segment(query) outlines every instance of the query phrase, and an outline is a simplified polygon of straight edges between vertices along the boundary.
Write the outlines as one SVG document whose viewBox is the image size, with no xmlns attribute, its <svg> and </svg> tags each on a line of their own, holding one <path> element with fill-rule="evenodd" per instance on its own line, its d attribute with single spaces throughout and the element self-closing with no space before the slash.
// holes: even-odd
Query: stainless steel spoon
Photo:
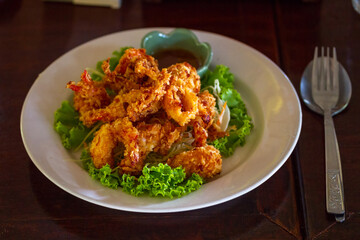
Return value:
<svg viewBox="0 0 360 240">
<path fill-rule="evenodd" d="M 350 79 L 346 71 L 343 66 L 339 62 L 339 97 L 338 101 L 336 105 L 332 110 L 332 116 L 336 115 L 346 108 L 349 102 L 351 97 L 352 89 Z M 314 101 L 312 97 L 312 75 L 313 61 L 311 61 L 306 68 L 302 76 L 300 86 L 300 90 L 301 96 L 304 102 L 310 109 L 319 114 L 323 115 L 323 111 Z M 336 221 L 341 222 L 345 221 L 345 213 L 343 214 L 335 214 Z"/>
<path fill-rule="evenodd" d="M 346 108 L 350 100 L 352 92 L 352 88 L 350 79 L 344 67 L 339 63 L 339 99 L 337 104 L 332 110 L 332 116 L 336 115 Z M 323 116 L 323 112 L 320 107 L 315 104 L 312 97 L 311 84 L 312 76 L 312 72 L 313 60 L 307 66 L 302 76 L 300 86 L 300 93 L 303 100 L 307 107 L 308 107 L 315 112 Z"/>
</svg>

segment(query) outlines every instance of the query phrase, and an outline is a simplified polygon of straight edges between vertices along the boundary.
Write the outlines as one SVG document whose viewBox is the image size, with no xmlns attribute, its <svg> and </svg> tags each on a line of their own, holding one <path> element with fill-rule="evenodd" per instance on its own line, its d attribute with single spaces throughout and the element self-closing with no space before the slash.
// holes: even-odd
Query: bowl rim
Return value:
<svg viewBox="0 0 360 240">
<path fill-rule="evenodd" d="M 143 36 L 140 46 L 146 49 L 146 44 L 153 39 L 160 39 L 164 40 L 171 39 L 174 35 L 178 34 L 182 34 L 183 35 L 188 37 L 186 38 L 192 39 L 196 48 L 202 47 L 206 49 L 206 53 L 205 58 L 201 59 L 203 62 L 200 67 L 196 69 L 199 76 L 203 76 L 206 71 L 207 71 L 212 60 L 213 54 L 213 52 L 210 44 L 206 42 L 201 42 L 198 38 L 194 32 L 189 29 L 185 28 L 176 28 L 169 32 L 170 33 L 165 33 L 161 31 L 156 30 L 150 32 Z"/>
</svg>

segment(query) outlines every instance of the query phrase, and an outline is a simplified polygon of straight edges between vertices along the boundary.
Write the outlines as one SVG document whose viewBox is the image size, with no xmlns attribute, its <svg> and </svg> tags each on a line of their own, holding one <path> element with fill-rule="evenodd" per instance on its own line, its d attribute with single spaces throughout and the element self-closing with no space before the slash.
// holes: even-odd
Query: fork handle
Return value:
<svg viewBox="0 0 360 240">
<path fill-rule="evenodd" d="M 340 156 L 336 134 L 334 124 L 332 117 L 331 110 L 329 110 L 324 112 L 325 143 L 325 151 L 326 165 L 325 163 L 326 171 L 326 198 L 327 212 L 334 214 L 341 214 L 345 213 L 344 196 L 343 183 L 341 165 Z"/>
</svg>

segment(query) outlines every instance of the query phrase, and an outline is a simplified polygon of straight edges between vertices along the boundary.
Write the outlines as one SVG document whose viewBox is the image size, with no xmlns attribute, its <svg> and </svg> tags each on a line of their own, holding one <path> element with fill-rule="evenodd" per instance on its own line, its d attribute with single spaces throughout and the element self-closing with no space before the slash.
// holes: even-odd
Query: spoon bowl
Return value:
<svg viewBox="0 0 360 240">
<path fill-rule="evenodd" d="M 332 114 L 333 116 L 339 113 L 346 108 L 350 100 L 352 92 L 352 88 L 350 79 L 344 67 L 339 63 L 339 98 L 337 103 L 332 110 Z M 312 97 L 311 83 L 312 79 L 312 73 L 313 61 L 311 61 L 305 69 L 301 79 L 300 87 L 300 91 L 301 97 L 306 105 L 308 107 L 315 112 L 323 116 L 323 111 L 314 101 Z"/>
</svg>

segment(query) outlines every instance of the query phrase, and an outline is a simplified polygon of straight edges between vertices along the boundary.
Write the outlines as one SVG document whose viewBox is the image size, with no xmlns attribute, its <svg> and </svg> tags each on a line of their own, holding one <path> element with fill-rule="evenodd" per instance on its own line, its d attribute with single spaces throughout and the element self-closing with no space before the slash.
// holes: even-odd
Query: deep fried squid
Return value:
<svg viewBox="0 0 360 240">
<path fill-rule="evenodd" d="M 193 145 L 198 147 L 205 146 L 207 142 L 208 135 L 208 131 L 207 130 L 213 123 L 216 110 L 215 109 L 215 101 L 216 101 L 213 95 L 211 94 L 206 90 L 206 91 L 200 93 L 199 96 L 199 110 L 194 120 L 192 120 L 193 131 L 195 140 L 193 144 Z"/>
<path fill-rule="evenodd" d="M 133 121 L 137 121 L 146 116 L 155 113 L 161 109 L 163 98 L 166 92 L 166 89 L 169 83 L 170 76 L 164 68 L 158 76 L 156 80 L 152 80 L 143 87 L 138 90 L 132 90 L 127 94 L 123 95 L 123 101 L 128 105 L 126 110 L 129 117 Z"/>
<path fill-rule="evenodd" d="M 113 122 L 102 125 L 100 129 L 96 133 L 90 147 L 90 151 L 94 164 L 96 168 L 100 168 L 108 164 L 113 168 L 115 166 L 114 153 L 113 151 L 118 144 L 121 143 L 125 146 L 124 158 L 121 163 L 121 167 L 123 168 L 125 172 L 130 172 L 138 170 L 138 165 L 141 165 L 141 169 L 143 165 L 138 163 L 140 159 L 138 142 L 139 134 L 138 130 L 134 127 L 127 117 L 123 118 L 120 118 Z"/>
<path fill-rule="evenodd" d="M 121 58 L 117 66 L 114 71 L 116 73 L 122 75 L 126 78 L 132 80 L 141 84 L 140 80 L 146 81 L 147 78 L 156 79 L 159 73 L 158 64 L 156 60 L 151 56 L 146 54 L 146 49 L 139 49 L 131 48 L 126 50 L 124 55 Z"/>
<path fill-rule="evenodd" d="M 213 131 L 214 118 L 216 113 L 214 96 L 207 91 L 200 92 L 200 78 L 195 68 L 187 63 L 178 63 L 160 71 L 156 60 L 145 53 L 145 49 L 127 49 L 113 72 L 110 68 L 109 59 L 103 62 L 102 67 L 105 75 L 101 81 L 97 82 L 92 81 L 86 70 L 82 75 L 80 83 L 69 82 L 67 86 L 75 92 L 74 103 L 75 109 L 79 111 L 81 120 L 85 126 L 90 127 L 99 121 L 104 123 L 96 133 L 90 147 L 90 152 L 95 167 L 100 168 L 108 164 L 111 168 L 119 167 L 119 172 L 134 175 L 140 175 L 144 166 L 144 162 L 149 152 L 155 152 L 165 157 L 174 156 L 166 161 L 172 167 L 183 166 L 188 176 L 195 172 L 205 178 L 210 178 L 221 172 L 222 159 L 219 151 L 212 146 L 207 145 L 208 131 Z M 185 143 L 191 150 L 177 154 L 177 147 Z M 123 157 L 117 163 L 114 154 L 123 153 Z M 106 90 L 114 91 L 116 96 L 110 97 Z M 218 133 L 213 132 L 210 137 L 216 137 Z"/>
<path fill-rule="evenodd" d="M 110 122 L 123 117 L 128 116 L 131 121 L 136 122 L 150 114 L 156 113 L 161 108 L 162 102 L 163 97 L 166 92 L 165 89 L 169 82 L 169 74 L 164 70 L 159 74 L 157 79 L 150 82 L 145 86 L 138 89 L 131 89 L 128 93 L 124 94 L 120 94 L 115 97 L 112 103 L 104 108 L 91 110 L 85 113 L 82 118 L 83 122 L 86 126 L 90 126 L 99 121 L 106 122 Z"/>
<path fill-rule="evenodd" d="M 221 172 L 222 164 L 222 159 L 219 151 L 214 147 L 210 145 L 208 145 L 201 147 L 197 147 L 189 151 L 183 152 L 168 160 L 167 164 L 173 168 L 181 166 L 185 169 L 186 174 L 188 177 L 195 173 L 199 174 L 202 177 L 207 179 L 213 177 Z"/>
<path fill-rule="evenodd" d="M 187 63 L 178 63 L 180 64 L 175 64 L 166 69 L 170 74 L 170 84 L 168 88 L 164 97 L 163 106 L 168 115 L 176 121 L 179 125 L 183 126 L 190 122 L 190 120 L 194 119 L 198 111 L 198 99 L 197 95 L 200 90 L 200 78 L 196 71 L 196 69 Z"/>
<path fill-rule="evenodd" d="M 159 134 L 160 140 L 159 144 L 153 149 L 153 151 L 158 153 L 161 155 L 167 155 L 172 145 L 182 138 L 182 133 L 186 130 L 186 126 L 182 127 L 175 123 L 171 120 L 167 118 L 166 114 L 162 111 L 161 111 L 156 114 L 151 116 L 150 117 L 146 122 L 148 124 L 152 124 L 156 123 L 161 124 L 161 129 L 158 134 Z M 140 126 L 145 123 L 141 122 Z"/>
<path fill-rule="evenodd" d="M 128 92 L 133 89 L 139 89 L 140 87 L 145 85 L 152 80 L 156 80 L 160 72 L 158 68 L 158 64 L 156 60 L 151 56 L 147 55 L 145 49 L 139 49 L 131 48 L 126 50 L 124 54 L 121 58 L 117 66 L 113 72 L 110 69 L 109 59 L 103 62 L 102 66 L 105 76 L 103 79 L 104 84 L 108 86 L 117 93 L 124 94 Z"/>
<path fill-rule="evenodd" d="M 125 173 L 136 175 L 140 174 L 143 167 L 146 156 L 153 151 L 166 155 L 168 151 L 174 142 L 180 138 L 183 128 L 174 126 L 169 120 L 166 120 L 164 124 L 156 123 L 149 123 L 141 122 L 135 127 L 131 121 L 126 117 L 122 118 L 119 118 L 113 122 L 104 124 L 96 133 L 90 147 L 90 151 L 95 168 L 100 168 L 108 164 L 112 167 L 115 167 L 114 151 L 119 144 L 125 147 L 124 157 L 120 163 L 120 172 Z"/>
<path fill-rule="evenodd" d="M 67 88 L 69 88 L 74 91 L 74 107 L 80 114 L 80 120 L 83 120 L 82 115 L 88 111 L 95 109 L 99 109 L 108 105 L 111 101 L 109 96 L 106 91 L 105 87 L 100 83 L 93 81 L 86 70 L 81 74 L 81 80 L 76 84 L 75 82 L 71 81 L 67 84 Z"/>
<path fill-rule="evenodd" d="M 98 121 L 110 122 L 123 117 L 128 116 L 131 121 L 135 122 L 148 115 L 156 112 L 161 108 L 163 98 L 170 80 L 170 74 L 165 70 L 160 72 L 156 61 L 153 57 L 146 55 L 144 49 L 128 49 L 121 58 L 115 70 L 111 72 L 108 60 L 103 62 L 102 66 L 105 76 L 101 82 L 101 89 L 99 86 L 99 94 L 95 95 L 88 91 L 94 91 L 89 88 L 80 88 L 84 81 L 80 81 L 77 87 L 73 82 L 71 85 L 73 90 L 81 89 L 82 93 L 85 97 L 80 98 L 75 96 L 74 100 L 75 105 L 86 106 L 80 109 L 80 119 L 88 128 Z M 107 94 L 104 85 L 118 93 L 110 104 L 110 98 Z M 84 100 L 96 102 L 100 102 L 103 104 L 83 104 Z M 91 80 L 90 84 L 95 84 Z M 106 101 L 102 100 L 106 97 Z"/>
</svg>

